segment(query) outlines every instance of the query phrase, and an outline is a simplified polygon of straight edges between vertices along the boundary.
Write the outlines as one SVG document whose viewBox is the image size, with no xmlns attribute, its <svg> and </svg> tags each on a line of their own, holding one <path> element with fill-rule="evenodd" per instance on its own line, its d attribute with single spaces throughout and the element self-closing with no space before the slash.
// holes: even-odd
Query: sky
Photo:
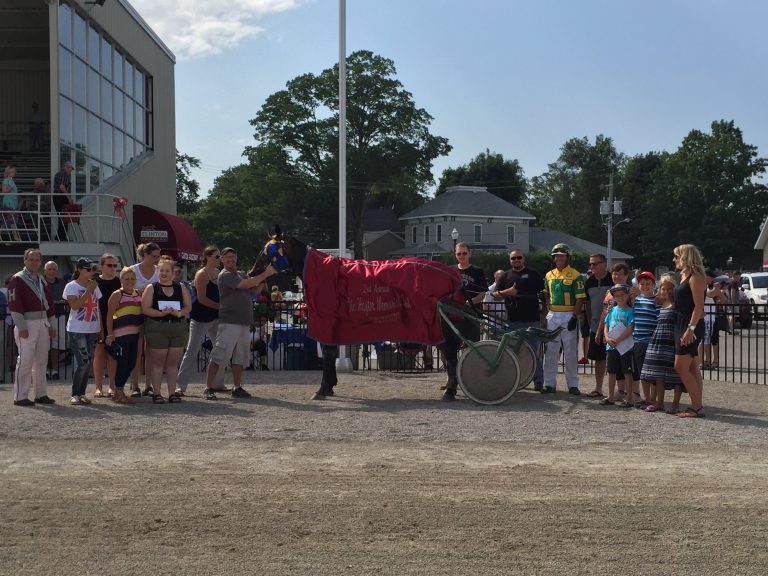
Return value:
<svg viewBox="0 0 768 576">
<path fill-rule="evenodd" d="M 435 182 L 446 168 L 464 165 L 486 149 L 519 161 L 528 178 L 544 173 L 568 139 L 604 135 L 612 138 L 617 149 L 630 156 L 655 151 L 674 151 L 692 128 L 708 132 L 713 120 L 733 120 L 762 157 L 768 156 L 768 3 L 763 0 L 650 0 L 638 1 L 594 0 L 346 0 L 347 54 L 364 48 L 394 61 L 398 78 L 417 104 L 432 116 L 431 133 L 448 138 L 453 150 L 433 163 Z M 223 170 L 243 162 L 242 149 L 255 143 L 250 123 L 269 95 L 284 88 L 288 81 L 304 73 L 317 74 L 337 63 L 339 51 L 339 0 L 130 0 L 176 56 L 177 150 L 199 158 L 203 167 L 193 173 L 205 195 Z"/>
</svg>

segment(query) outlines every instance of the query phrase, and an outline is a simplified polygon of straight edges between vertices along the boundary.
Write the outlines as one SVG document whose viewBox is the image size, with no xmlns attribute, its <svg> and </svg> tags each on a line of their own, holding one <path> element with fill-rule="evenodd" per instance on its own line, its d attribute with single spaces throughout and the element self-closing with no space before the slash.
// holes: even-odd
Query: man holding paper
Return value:
<svg viewBox="0 0 768 576">
<path fill-rule="evenodd" d="M 624 284 L 615 284 L 609 290 L 615 301 L 616 305 L 612 307 L 605 320 L 604 333 L 607 353 L 606 360 L 607 364 L 609 395 L 600 402 L 603 405 L 612 405 L 616 402 L 614 398 L 617 376 L 622 375 L 627 375 L 625 399 L 618 406 L 623 407 L 634 407 L 635 382 L 632 377 L 633 349 L 634 345 L 633 334 L 635 321 L 634 310 L 628 303 L 630 287 Z"/>
</svg>

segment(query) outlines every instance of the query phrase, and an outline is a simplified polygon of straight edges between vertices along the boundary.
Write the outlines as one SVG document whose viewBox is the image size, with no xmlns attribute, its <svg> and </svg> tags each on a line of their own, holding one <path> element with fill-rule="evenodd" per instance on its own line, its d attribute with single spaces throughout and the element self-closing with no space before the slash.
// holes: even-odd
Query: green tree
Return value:
<svg viewBox="0 0 768 576">
<path fill-rule="evenodd" d="M 720 120 L 712 123 L 711 134 L 692 129 L 674 154 L 662 155 L 662 165 L 653 172 L 653 180 L 647 200 L 639 216 L 645 230 L 640 235 L 644 256 L 660 263 L 669 264 L 671 251 L 677 244 L 692 243 L 698 245 L 711 267 L 725 267 L 728 257 L 733 257 L 735 266 L 752 266 L 757 260 L 753 247 L 768 208 L 768 187 L 756 181 L 766 172 L 766 159 L 758 157 L 756 147 L 744 142 L 741 130 L 731 121 Z"/>
<path fill-rule="evenodd" d="M 315 203 L 319 195 L 305 185 L 304 180 L 294 169 L 286 152 L 275 146 L 263 145 L 249 150 L 248 162 L 226 170 L 215 182 L 210 194 L 193 218 L 193 222 L 200 235 L 221 247 L 230 246 L 236 248 L 242 265 L 256 257 L 276 224 L 280 224 L 282 230 L 288 234 L 301 230 L 301 239 L 318 246 L 327 246 L 330 239 L 325 229 L 326 220 L 335 216 L 333 208 Z"/>
<path fill-rule="evenodd" d="M 463 185 L 474 186 L 486 186 L 489 192 L 508 202 L 519 206 L 526 194 L 527 182 L 522 168 L 517 160 L 505 160 L 501 154 L 487 150 L 474 158 L 466 165 L 444 170 L 439 182 L 436 195 L 444 194 L 446 187 Z"/>
<path fill-rule="evenodd" d="M 599 134 L 592 145 L 587 137 L 570 139 L 563 145 L 558 161 L 548 165 L 547 172 L 532 179 L 523 207 L 537 216 L 538 223 L 597 243 L 605 244 L 605 235 L 599 215 L 599 201 L 607 195 L 604 188 L 612 172 L 618 172 L 625 160 L 623 155 L 616 150 L 611 138 Z"/>
<path fill-rule="evenodd" d="M 200 205 L 199 197 L 200 184 L 190 176 L 192 168 L 200 168 L 200 160 L 194 157 L 184 154 L 180 154 L 177 149 L 176 154 L 176 183 L 177 213 L 187 216 L 193 214 L 198 210 Z"/>
<path fill-rule="evenodd" d="M 433 183 L 431 168 L 434 159 L 451 151 L 446 138 L 431 135 L 429 128 L 432 118 L 424 109 L 416 107 L 412 97 L 395 77 L 396 71 L 392 61 L 367 51 L 357 51 L 347 57 L 347 194 L 348 218 L 357 257 L 362 254 L 363 216 L 368 207 L 396 205 L 409 209 L 424 201 L 428 185 Z M 338 182 L 338 65 L 317 74 L 305 74 L 290 80 L 285 89 L 270 95 L 251 123 L 254 128 L 257 145 L 246 149 L 246 155 L 251 156 L 259 146 L 269 145 L 276 146 L 288 154 L 291 166 L 304 181 L 308 191 L 318 197 L 313 204 L 328 207 L 336 204 Z M 325 223 L 330 236 L 334 219 Z"/>
</svg>

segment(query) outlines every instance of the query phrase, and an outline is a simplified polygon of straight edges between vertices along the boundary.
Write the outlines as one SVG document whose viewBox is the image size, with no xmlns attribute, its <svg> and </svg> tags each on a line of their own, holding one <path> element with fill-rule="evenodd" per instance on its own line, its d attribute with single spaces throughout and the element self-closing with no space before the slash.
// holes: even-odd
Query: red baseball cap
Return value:
<svg viewBox="0 0 768 576">
<path fill-rule="evenodd" d="M 642 278 L 647 278 L 651 280 L 651 281 L 655 283 L 656 279 L 653 273 L 649 271 L 642 271 L 637 274 L 636 278 L 639 282 Z"/>
</svg>

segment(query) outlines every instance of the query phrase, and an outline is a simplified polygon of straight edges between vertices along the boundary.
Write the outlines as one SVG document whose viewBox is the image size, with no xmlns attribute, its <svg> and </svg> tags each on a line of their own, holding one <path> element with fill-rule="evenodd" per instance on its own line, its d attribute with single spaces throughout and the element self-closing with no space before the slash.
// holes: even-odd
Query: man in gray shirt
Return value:
<svg viewBox="0 0 768 576">
<path fill-rule="evenodd" d="M 252 302 L 250 292 L 258 287 L 268 278 L 278 272 L 270 265 L 263 273 L 249 279 L 244 273 L 237 270 L 237 252 L 232 248 L 228 247 L 221 250 L 221 260 L 223 268 L 219 275 L 218 283 L 220 294 L 219 321 L 216 340 L 208 366 L 204 397 L 210 400 L 217 399 L 212 385 L 221 366 L 231 359 L 231 363 L 234 386 L 231 395 L 235 398 L 247 398 L 251 395 L 241 387 L 241 378 L 243 367 L 248 364 L 250 347 L 250 327 L 253 315 Z"/>
</svg>

